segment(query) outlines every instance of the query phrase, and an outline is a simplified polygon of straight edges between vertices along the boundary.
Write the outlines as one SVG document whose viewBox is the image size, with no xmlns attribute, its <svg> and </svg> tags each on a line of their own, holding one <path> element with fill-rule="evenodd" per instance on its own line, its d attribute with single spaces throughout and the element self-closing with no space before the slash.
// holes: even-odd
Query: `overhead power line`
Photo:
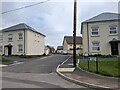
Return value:
<svg viewBox="0 0 120 90">
<path fill-rule="evenodd" d="M 49 1 L 51 0 L 47 0 L 45 1 L 44 1 L 30 5 L 21 7 L 16 9 L 10 10 L 0 13 L 0 14 L 4 14 L 15 11 L 23 9 L 34 6 L 44 3 L 48 2 Z"/>
</svg>

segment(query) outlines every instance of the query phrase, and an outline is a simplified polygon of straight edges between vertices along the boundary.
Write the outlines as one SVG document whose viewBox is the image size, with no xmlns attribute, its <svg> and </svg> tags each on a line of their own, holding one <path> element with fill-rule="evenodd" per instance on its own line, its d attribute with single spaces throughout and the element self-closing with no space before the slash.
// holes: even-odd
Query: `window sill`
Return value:
<svg viewBox="0 0 120 90">
<path fill-rule="evenodd" d="M 19 39 L 16 41 L 23 41 L 23 39 Z"/>
<path fill-rule="evenodd" d="M 10 42 L 14 42 L 12 41 L 7 41 Z"/>
<path fill-rule="evenodd" d="M 23 51 L 19 51 L 16 53 L 23 53 Z"/>
<path fill-rule="evenodd" d="M 91 37 L 100 37 L 100 35 L 91 35 Z"/>
<path fill-rule="evenodd" d="M 117 36 L 119 34 L 109 34 L 109 36 Z"/>
<path fill-rule="evenodd" d="M 92 53 L 100 53 L 102 51 L 92 50 Z"/>
</svg>

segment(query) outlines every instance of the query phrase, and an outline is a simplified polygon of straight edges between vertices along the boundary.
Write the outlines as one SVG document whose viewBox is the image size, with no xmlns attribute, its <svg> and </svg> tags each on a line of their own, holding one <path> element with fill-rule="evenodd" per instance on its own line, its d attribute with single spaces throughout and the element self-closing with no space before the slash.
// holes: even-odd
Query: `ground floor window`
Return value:
<svg viewBox="0 0 120 90">
<path fill-rule="evenodd" d="M 18 52 L 22 52 L 23 50 L 23 46 L 24 45 L 20 44 L 18 46 Z"/>
<path fill-rule="evenodd" d="M 3 47 L 1 45 L 0 47 L 0 52 L 2 52 L 3 51 Z"/>
<path fill-rule="evenodd" d="M 96 50 L 99 51 L 100 49 L 100 42 L 92 42 L 92 50 Z"/>
</svg>

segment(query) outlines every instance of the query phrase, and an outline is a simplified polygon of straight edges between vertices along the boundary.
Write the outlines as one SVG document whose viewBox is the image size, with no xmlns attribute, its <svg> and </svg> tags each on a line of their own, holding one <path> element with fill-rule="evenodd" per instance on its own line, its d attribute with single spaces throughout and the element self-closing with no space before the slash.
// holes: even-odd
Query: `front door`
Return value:
<svg viewBox="0 0 120 90">
<path fill-rule="evenodd" d="M 115 43 L 111 43 L 111 51 L 112 55 L 118 55 L 118 43 L 114 42 Z"/>
<path fill-rule="evenodd" d="M 12 55 L 12 47 L 10 45 L 8 48 L 8 55 Z"/>
</svg>

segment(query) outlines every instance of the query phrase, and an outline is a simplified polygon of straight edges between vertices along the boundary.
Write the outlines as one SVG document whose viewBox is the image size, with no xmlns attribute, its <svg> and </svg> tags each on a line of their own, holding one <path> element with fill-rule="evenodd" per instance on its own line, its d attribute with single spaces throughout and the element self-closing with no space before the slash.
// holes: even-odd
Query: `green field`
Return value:
<svg viewBox="0 0 120 90">
<path fill-rule="evenodd" d="M 89 64 L 89 71 L 88 68 L 88 62 L 81 62 L 79 63 L 79 67 L 83 69 L 84 70 L 85 70 L 96 73 L 106 76 L 115 77 L 120 77 L 120 60 L 112 60 L 108 61 L 107 60 L 103 61 L 98 61 L 98 72 L 96 72 L 96 62 L 94 61 L 90 61 Z"/>
</svg>

